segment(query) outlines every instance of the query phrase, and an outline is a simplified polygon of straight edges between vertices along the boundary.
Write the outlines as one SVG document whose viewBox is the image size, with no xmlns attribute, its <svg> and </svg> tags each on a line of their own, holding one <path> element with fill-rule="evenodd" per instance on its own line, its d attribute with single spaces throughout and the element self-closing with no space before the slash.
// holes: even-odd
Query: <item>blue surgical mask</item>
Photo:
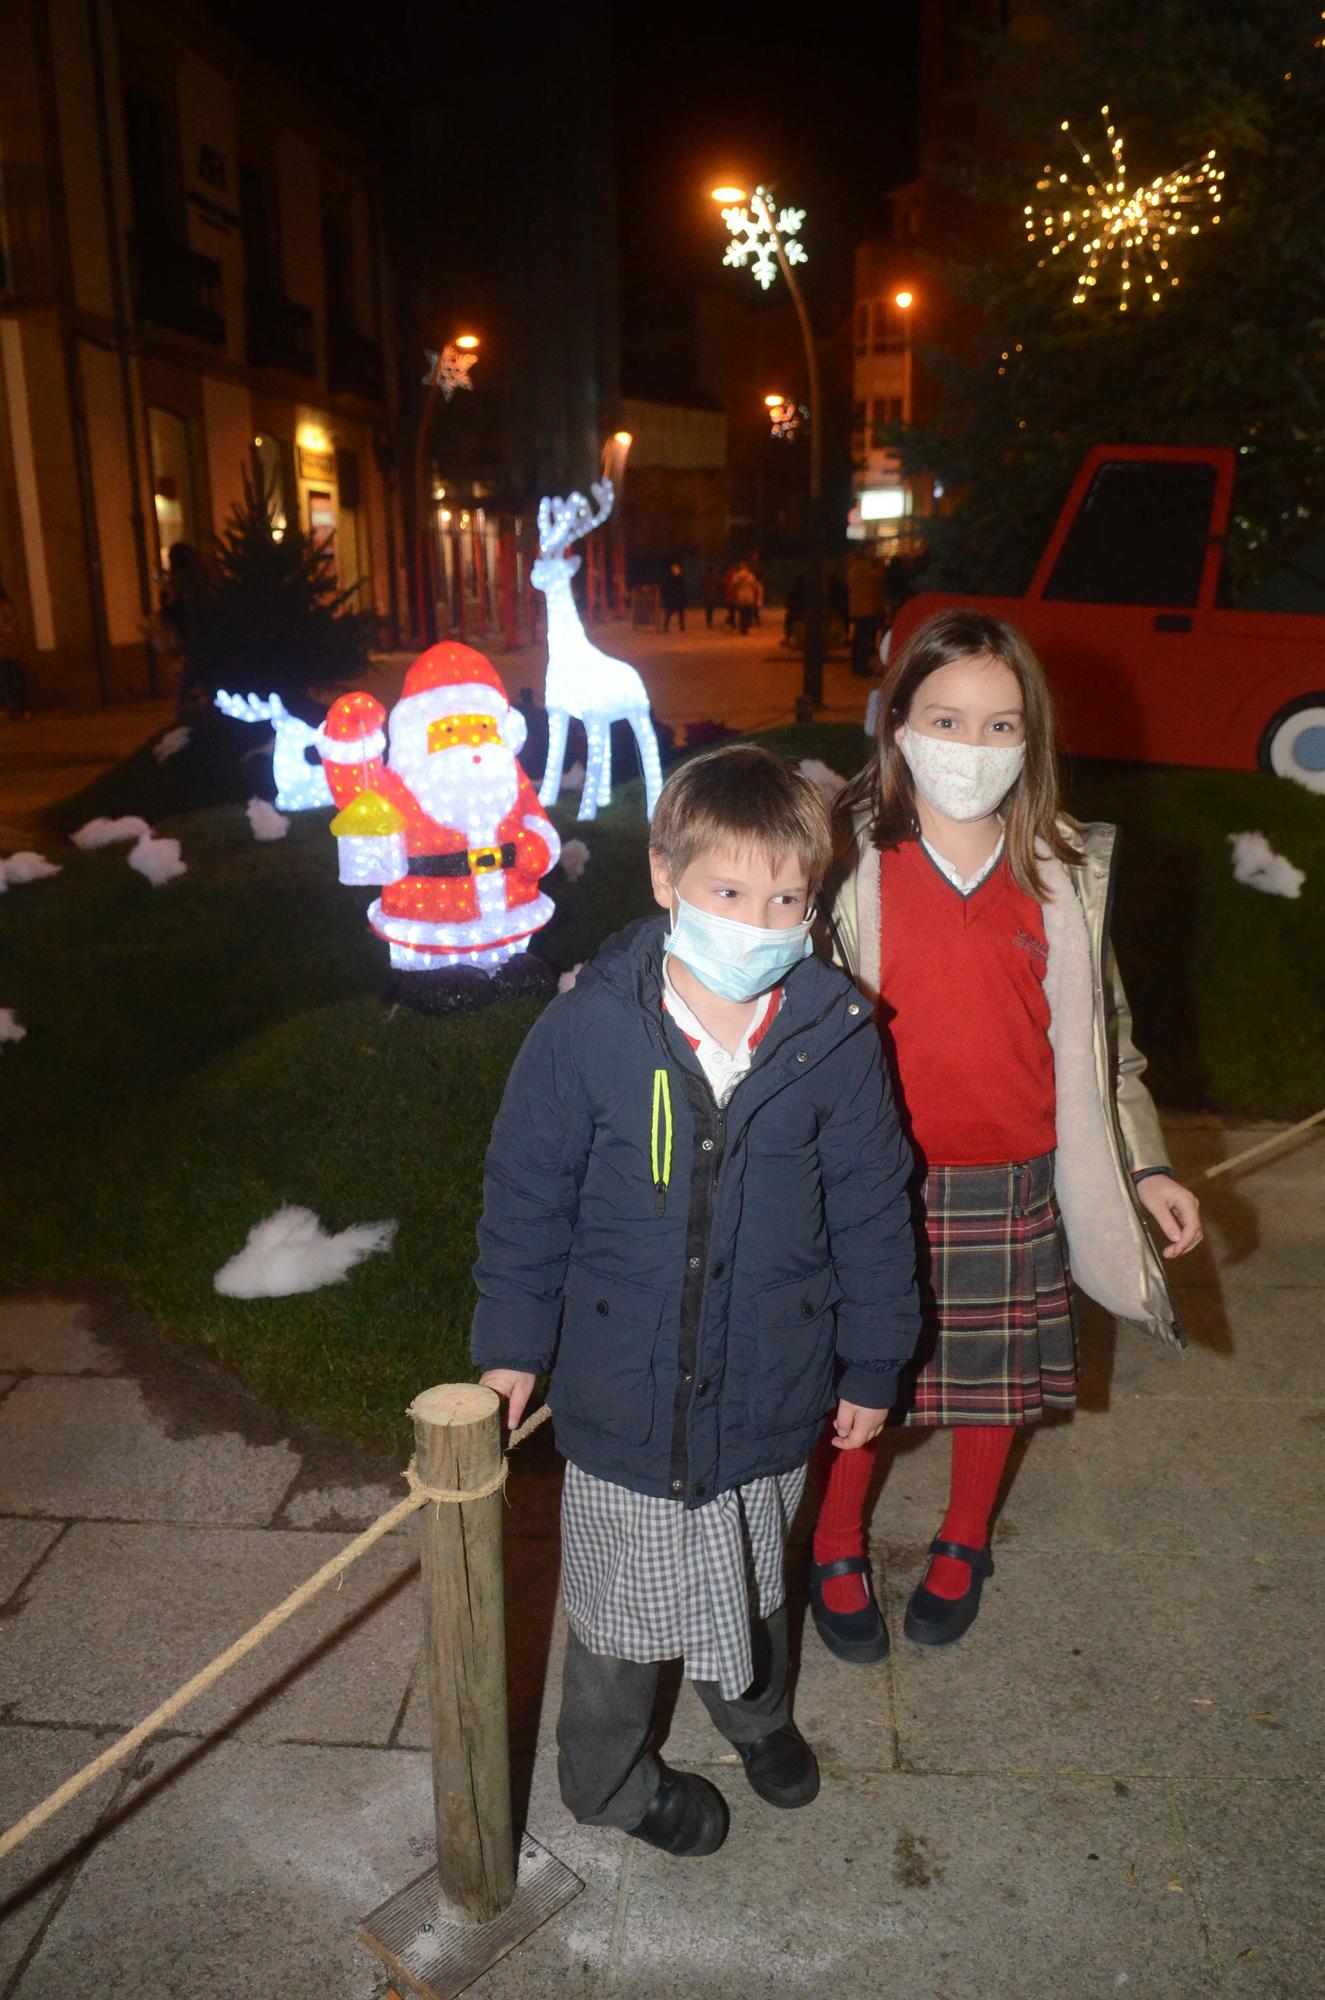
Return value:
<svg viewBox="0 0 1325 2000">
<path fill-rule="evenodd" d="M 734 1002 L 749 1001 L 780 983 L 801 960 L 812 953 L 812 917 L 787 928 L 770 929 L 703 911 L 678 898 L 671 929 L 664 943 L 664 953 L 676 955 L 713 994 Z"/>
</svg>

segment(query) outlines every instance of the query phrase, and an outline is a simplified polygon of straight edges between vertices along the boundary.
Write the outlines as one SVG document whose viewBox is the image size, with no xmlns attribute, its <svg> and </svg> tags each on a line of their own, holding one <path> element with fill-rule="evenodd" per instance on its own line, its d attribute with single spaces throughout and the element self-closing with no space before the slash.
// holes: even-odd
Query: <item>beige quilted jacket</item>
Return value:
<svg viewBox="0 0 1325 2000">
<path fill-rule="evenodd" d="M 1187 1344 L 1177 1321 L 1164 1266 L 1135 1193 L 1134 1172 L 1165 1167 L 1167 1153 L 1153 1102 L 1142 1078 L 1147 1063 L 1131 1039 L 1131 1015 L 1108 934 L 1118 829 L 1108 824 L 1062 822 L 1061 830 L 1082 855 L 1082 866 L 1069 868 L 1050 855 L 1041 856 L 1041 872 L 1050 896 L 1043 908 L 1049 955 L 1045 984 L 1051 1015 L 1049 1034 L 1054 1053 L 1057 1119 L 1056 1190 L 1067 1236 L 1072 1275 L 1081 1288 L 1114 1316 L 1141 1324 L 1168 1341 Z M 832 953 L 866 994 L 877 998 L 880 958 L 879 853 L 868 840 L 868 813 L 857 814 L 857 860 L 835 895 L 832 926 Z"/>
</svg>

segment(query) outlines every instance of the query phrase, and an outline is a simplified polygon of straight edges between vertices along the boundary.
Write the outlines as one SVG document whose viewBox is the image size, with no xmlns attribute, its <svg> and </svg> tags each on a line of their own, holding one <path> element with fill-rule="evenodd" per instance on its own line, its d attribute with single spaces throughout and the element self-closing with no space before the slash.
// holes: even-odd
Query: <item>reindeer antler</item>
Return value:
<svg viewBox="0 0 1325 2000">
<path fill-rule="evenodd" d="M 596 511 L 582 493 L 573 492 L 566 498 L 559 496 L 540 499 L 538 514 L 540 553 L 547 557 L 557 554 L 605 522 L 612 510 L 615 490 L 610 479 L 605 478 L 590 485 Z"/>
</svg>

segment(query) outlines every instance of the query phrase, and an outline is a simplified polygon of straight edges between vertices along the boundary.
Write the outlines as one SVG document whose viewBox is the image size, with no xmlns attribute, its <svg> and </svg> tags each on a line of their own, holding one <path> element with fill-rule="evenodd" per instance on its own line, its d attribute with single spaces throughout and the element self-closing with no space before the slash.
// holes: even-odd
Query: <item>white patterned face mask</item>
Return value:
<svg viewBox="0 0 1325 2000">
<path fill-rule="evenodd" d="M 923 735 L 903 725 L 897 736 L 898 745 L 910 769 L 917 792 L 934 811 L 953 821 L 974 821 L 994 814 L 1021 772 L 1026 753 L 1026 743 L 1008 746 L 973 745 L 940 736 Z"/>
</svg>

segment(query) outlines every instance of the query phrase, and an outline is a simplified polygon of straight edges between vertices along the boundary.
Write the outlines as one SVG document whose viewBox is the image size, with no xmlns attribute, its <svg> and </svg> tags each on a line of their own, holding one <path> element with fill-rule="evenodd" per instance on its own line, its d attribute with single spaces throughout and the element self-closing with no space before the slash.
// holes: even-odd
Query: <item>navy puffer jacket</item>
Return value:
<svg viewBox="0 0 1325 2000">
<path fill-rule="evenodd" d="M 870 1005 L 838 969 L 808 957 L 787 977 L 783 1004 L 725 1109 L 720 1111 L 691 1047 L 662 1009 L 662 950 L 666 918 L 644 919 L 612 941 L 534 1026 L 512 1069 L 488 1153 L 471 1351 L 479 1369 L 552 1370 L 551 1400 L 559 1449 L 585 1471 L 633 1490 L 699 1505 L 720 1491 L 799 1465 L 813 1447 L 838 1396 L 880 1410 L 893 1402 L 897 1367 L 910 1357 L 919 1329 L 910 1202 L 911 1155 L 897 1125 Z"/>
</svg>

